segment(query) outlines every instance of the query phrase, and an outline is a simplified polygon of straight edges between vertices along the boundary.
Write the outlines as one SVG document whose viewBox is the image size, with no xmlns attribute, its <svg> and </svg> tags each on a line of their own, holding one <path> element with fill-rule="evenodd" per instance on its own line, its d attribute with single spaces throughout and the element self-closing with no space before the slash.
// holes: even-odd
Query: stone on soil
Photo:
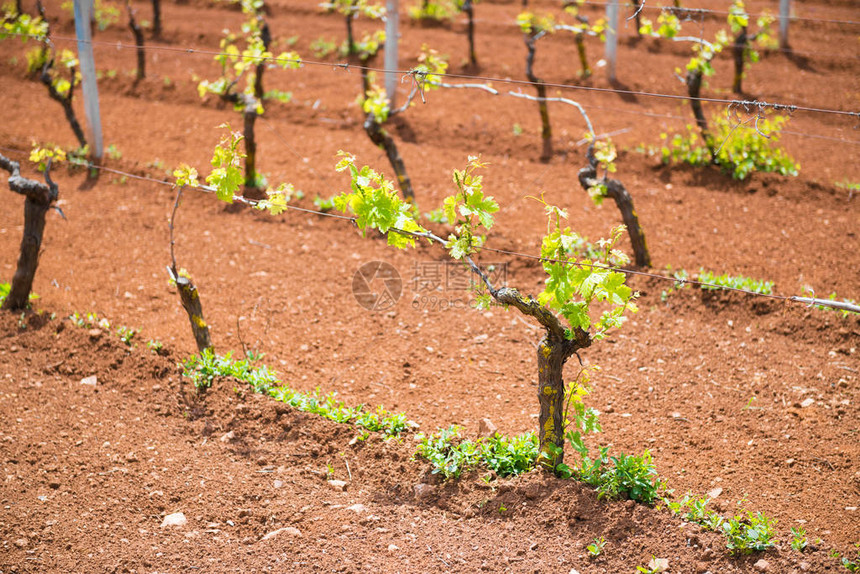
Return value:
<svg viewBox="0 0 860 574">
<path fill-rule="evenodd" d="M 183 513 L 179 512 L 165 516 L 161 525 L 161 527 L 172 526 L 176 526 L 181 527 L 187 525 L 187 519 Z"/>
<path fill-rule="evenodd" d="M 282 535 L 286 535 L 294 537 L 301 537 L 302 535 L 301 531 L 297 528 L 293 527 L 284 527 L 268 533 L 263 536 L 262 540 L 268 540 L 276 537 Z"/>
</svg>

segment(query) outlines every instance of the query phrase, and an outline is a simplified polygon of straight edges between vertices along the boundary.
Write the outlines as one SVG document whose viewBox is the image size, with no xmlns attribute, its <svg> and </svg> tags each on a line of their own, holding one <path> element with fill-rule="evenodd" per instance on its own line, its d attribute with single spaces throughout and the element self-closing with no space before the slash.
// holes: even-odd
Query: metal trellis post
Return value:
<svg viewBox="0 0 860 574">
<path fill-rule="evenodd" d="M 103 143 L 96 75 L 91 37 L 91 19 L 93 12 L 93 0 L 74 0 L 74 7 L 75 25 L 78 47 L 78 57 L 80 64 L 85 113 L 89 130 L 88 139 L 91 145 L 91 152 L 93 157 L 100 160 L 103 155 Z"/>
<path fill-rule="evenodd" d="M 395 99 L 397 84 L 397 75 L 394 71 L 398 69 L 399 17 L 398 8 L 399 2 L 396 0 L 387 0 L 386 13 L 386 23 L 385 30 L 386 36 L 384 50 L 385 83 L 386 94 L 390 102 L 392 109 L 395 105 Z"/>
<path fill-rule="evenodd" d="M 607 63 L 607 70 L 609 81 L 616 82 L 616 65 L 617 43 L 617 37 L 619 10 L 618 0 L 609 0 L 606 6 L 606 12 L 607 24 L 605 48 L 605 56 Z"/>
<path fill-rule="evenodd" d="M 790 0 L 780 0 L 779 9 L 780 10 L 779 23 L 780 47 L 785 49 L 788 48 L 788 29 L 790 17 Z"/>
</svg>

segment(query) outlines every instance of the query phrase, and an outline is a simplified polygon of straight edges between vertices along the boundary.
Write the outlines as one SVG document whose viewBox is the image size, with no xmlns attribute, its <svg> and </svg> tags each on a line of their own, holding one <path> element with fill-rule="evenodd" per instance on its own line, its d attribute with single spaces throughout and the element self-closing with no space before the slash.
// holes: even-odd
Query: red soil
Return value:
<svg viewBox="0 0 860 574">
<path fill-rule="evenodd" d="M 349 444 L 356 430 L 291 410 L 224 379 L 200 397 L 175 366 L 195 350 L 190 328 L 164 270 L 169 261 L 167 218 L 175 200 L 171 188 L 103 172 L 97 181 L 55 169 L 65 221 L 50 214 L 35 289 L 43 316 L 0 316 L 0 415 L 5 423 L 0 433 L 0 572 L 343 571 L 631 572 L 654 556 L 670 560 L 670 572 L 753 572 L 762 558 L 773 572 L 846 572 L 828 552 L 850 553 L 860 537 L 860 451 L 858 444 L 859 319 L 748 296 L 683 290 L 661 300 L 668 283 L 631 277 L 642 308 L 624 328 L 582 353 L 584 362 L 601 365 L 589 403 L 602 412 L 603 433 L 590 439 L 620 452 L 652 451 L 659 473 L 677 493 L 718 494 L 713 505 L 727 515 L 746 507 L 778 519 L 779 547 L 750 557 L 729 557 L 723 538 L 657 510 L 623 501 L 605 502 L 581 484 L 534 474 L 486 485 L 476 473 L 448 483 L 437 482 L 423 462 L 412 462 L 413 440 Z M 416 280 L 444 267 L 445 255 L 437 246 L 396 253 L 381 241 L 360 238 L 349 223 L 308 214 L 229 213 L 209 195 L 187 193 L 177 220 L 177 258 L 198 284 L 217 351 L 256 349 L 293 388 L 337 393 L 339 399 L 405 412 L 426 431 L 460 423 L 472 437 L 484 417 L 510 435 L 536 427 L 536 328 L 509 311 L 471 311 L 468 291 L 436 291 L 434 305 Z M 657 268 L 707 269 L 769 280 L 782 295 L 802 294 L 804 287 L 859 300 L 858 200 L 835 182 L 858 182 L 856 118 L 796 111 L 781 142 L 802 166 L 797 179 L 763 174 L 738 183 L 714 170 L 659 166 L 634 148 L 659 144 L 658 134 L 693 122 L 685 102 L 599 92 L 551 91 L 582 102 L 600 134 L 625 130 L 613 138 L 620 150 L 618 176 L 632 193 Z M 540 194 L 569 210 L 571 227 L 596 240 L 620 221 L 612 205 L 595 208 L 575 180 L 584 161 L 583 122 L 573 107 L 551 106 L 557 154 L 548 165 L 539 162 L 539 123 L 535 102 L 462 90 L 441 90 L 405 113 L 393 129 L 424 212 L 451 192 L 450 171 L 478 152 L 489 164 L 484 187 L 502 205 L 488 246 L 535 254 L 544 228 L 540 206 L 526 197 Z M 119 72 L 99 83 L 105 139 L 123 153 L 106 167 L 164 178 L 164 171 L 185 162 L 204 169 L 225 120 L 239 125 L 238 114 L 212 100 L 201 105 L 193 78 L 218 74 L 210 55 L 149 51 L 149 78 L 136 86 L 127 74 L 136 63 L 128 30 L 117 25 L 96 35 L 98 70 Z M 341 192 L 348 183 L 332 169 L 341 148 L 389 175 L 387 161 L 361 130 L 358 72 L 308 64 L 300 71 L 266 73 L 267 88 L 293 91 L 291 105 L 270 104 L 258 128 L 259 166 L 272 182 L 291 181 L 310 199 Z M 770 53 L 747 74 L 747 98 L 838 110 L 858 109 L 857 25 L 831 21 L 858 20 L 853 3 L 817 1 L 795 8 L 803 19 L 790 29 L 794 54 Z M 23 163 L 32 140 L 74 147 L 73 135 L 42 86 L 25 78 L 21 43 L 0 42 L 0 106 L 7 111 L 0 127 L 0 152 Z M 631 91 L 684 94 L 671 71 L 686 64 L 688 45 L 634 39 L 628 27 L 619 46 L 618 82 Z M 481 76 L 523 80 L 525 47 L 512 22 L 521 4 L 485 1 L 476 5 Z M 239 12 L 202 2 L 164 5 L 164 39 L 151 45 L 216 51 L 222 27 L 239 27 Z M 278 51 L 296 34 L 294 49 L 309 59 L 313 39 L 342 40 L 342 19 L 318 13 L 316 2 L 268 1 Z M 352 276 L 362 262 L 388 260 L 404 278 L 402 299 L 390 310 L 369 313 L 352 298 Z M 424 42 L 451 56 L 452 72 L 464 71 L 465 27 L 460 21 L 446 27 L 403 26 L 402 67 L 409 68 Z M 549 82 L 578 84 L 572 41 L 560 34 L 540 42 L 535 72 Z M 129 350 L 110 334 L 77 329 L 62 317 L 90 311 L 141 331 L 138 347 Z M 0 215 L 2 280 L 13 274 L 22 224 L 18 197 Z M 533 260 L 484 253 L 484 262 L 505 263 L 507 284 L 537 294 L 543 275 Z M 705 95 L 730 99 L 731 68 L 728 55 L 720 56 Z M 74 31 L 58 2 L 47 2 L 59 48 Z M 803 555 L 789 548 L 791 526 L 804 526 L 812 544 Z M 603 556 L 590 561 L 584 547 L 601 535 L 609 542 Z M 164 516 L 179 511 L 188 518 L 185 527 L 160 527 Z M 347 486 L 342 492 L 324 482 L 328 464 Z M 170 356 L 155 357 L 142 342 L 162 340 Z M 611 88 L 602 69 L 582 85 Z M 600 57 L 601 45 L 588 44 L 592 62 Z M 494 83 L 502 92 L 530 87 Z M 79 383 L 94 374 L 96 386 Z"/>
</svg>

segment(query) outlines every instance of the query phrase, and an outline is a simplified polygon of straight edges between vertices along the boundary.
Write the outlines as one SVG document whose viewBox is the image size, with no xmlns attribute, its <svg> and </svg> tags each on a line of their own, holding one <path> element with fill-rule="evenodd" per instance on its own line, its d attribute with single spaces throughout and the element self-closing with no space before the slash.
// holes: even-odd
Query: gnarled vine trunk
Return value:
<svg viewBox="0 0 860 574">
<path fill-rule="evenodd" d="M 71 78 L 68 92 L 65 96 L 59 93 L 53 83 L 50 71 L 54 64 L 53 59 L 50 59 L 45 65 L 40 75 L 40 81 L 47 87 L 50 98 L 60 103 L 63 108 L 65 116 L 71 127 L 82 149 L 87 143 L 83 130 L 77 118 L 72 105 L 74 90 L 74 79 L 76 71 L 74 67 L 70 68 L 69 72 Z"/>
<path fill-rule="evenodd" d="M 469 49 L 469 58 L 471 66 L 476 67 L 478 64 L 476 53 L 474 37 L 475 26 L 474 23 L 474 8 L 472 0 L 464 0 L 462 6 L 462 11 L 466 14 L 468 19 L 467 30 Z"/>
<path fill-rule="evenodd" d="M 399 186 L 403 194 L 404 199 L 411 202 L 414 201 L 414 191 L 403 160 L 393 139 L 384 128 L 383 126 L 378 123 L 372 113 L 368 113 L 364 123 L 364 129 L 373 143 L 385 151 L 389 161 L 396 174 Z"/>
<path fill-rule="evenodd" d="M 179 276 L 177 275 L 175 281 L 178 289 L 182 305 L 188 316 L 199 353 L 201 353 L 208 349 L 212 349 L 212 345 L 208 325 L 204 319 L 199 293 L 190 278 Z"/>
<path fill-rule="evenodd" d="M 699 129 L 702 137 L 712 157 L 716 158 L 716 153 L 714 145 L 703 110 L 700 98 L 703 79 L 703 75 L 700 70 L 696 69 L 687 71 L 686 83 L 691 106 Z"/>
<path fill-rule="evenodd" d="M 26 197 L 24 211 L 24 228 L 16 272 L 13 277 L 9 293 L 1 308 L 13 311 L 25 309 L 28 304 L 33 282 L 38 265 L 40 250 L 44 231 L 46 214 L 58 197 L 58 187 L 51 181 L 49 173 L 50 163 L 45 172 L 46 185 L 20 176 L 20 164 L 0 155 L 0 167 L 9 172 L 8 184 L 11 190 Z"/>
<path fill-rule="evenodd" d="M 129 18 L 129 26 L 134 36 L 137 49 L 137 66 L 136 79 L 139 81 L 145 79 L 145 61 L 144 40 L 144 36 L 141 28 L 136 21 L 134 13 L 135 12 L 131 5 L 129 0 L 126 0 L 126 6 Z"/>
<path fill-rule="evenodd" d="M 516 289 L 501 288 L 492 293 L 495 300 L 502 304 L 515 307 L 524 314 L 533 317 L 545 328 L 546 332 L 538 347 L 538 398 L 540 406 L 538 435 L 540 454 L 539 462 L 545 470 L 553 472 L 563 461 L 565 424 L 565 387 L 563 373 L 563 368 L 567 360 L 579 350 L 590 346 L 592 341 L 590 335 L 579 327 L 571 330 L 572 338 L 567 338 L 567 332 L 559 320 L 551 311 L 532 298 L 521 295 Z"/>
<path fill-rule="evenodd" d="M 732 91 L 737 94 L 742 94 L 742 83 L 744 71 L 744 57 L 748 40 L 747 27 L 742 27 L 739 33 L 734 40 L 732 47 L 732 51 L 735 70 Z"/>
<path fill-rule="evenodd" d="M 553 153 L 552 142 L 552 135 L 546 99 L 546 87 L 540 79 L 534 74 L 533 69 L 536 47 L 536 36 L 532 34 L 525 34 L 525 42 L 528 50 L 526 68 L 526 75 L 529 81 L 535 84 L 542 127 L 541 135 L 543 146 L 540 160 L 547 163 L 552 157 Z"/>
<path fill-rule="evenodd" d="M 594 156 L 594 147 L 593 143 L 588 147 L 587 155 L 588 165 L 579 171 L 578 178 L 581 186 L 586 191 L 596 184 L 601 183 L 606 186 L 606 194 L 613 199 L 621 214 L 629 235 L 634 253 L 634 259 L 637 266 L 642 267 L 651 267 L 651 262 L 644 231 L 639 223 L 638 216 L 635 210 L 632 198 L 626 188 L 619 180 L 607 178 L 598 179 L 597 162 Z"/>
<path fill-rule="evenodd" d="M 160 38 L 162 31 L 161 13 L 161 9 L 160 0 L 152 0 L 153 14 L 152 33 L 155 38 Z"/>
</svg>

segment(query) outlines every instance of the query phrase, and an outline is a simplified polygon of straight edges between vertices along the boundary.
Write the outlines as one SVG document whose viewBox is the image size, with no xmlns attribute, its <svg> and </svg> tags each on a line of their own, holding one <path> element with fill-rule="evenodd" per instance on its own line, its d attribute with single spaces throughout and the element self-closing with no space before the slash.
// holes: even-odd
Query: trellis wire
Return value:
<svg viewBox="0 0 860 574">
<path fill-rule="evenodd" d="M 860 306 L 845 302 L 801 296 L 788 296 L 760 293 L 744 289 L 719 285 L 688 279 L 680 279 L 648 272 L 590 263 L 573 262 L 484 246 L 481 250 L 509 256 L 549 263 L 558 263 L 583 267 L 609 269 L 627 274 L 652 278 L 671 282 L 677 285 L 693 285 L 714 290 L 732 291 L 748 295 L 789 302 L 803 303 L 810 307 L 815 305 L 829 307 L 860 314 Z M 177 185 L 173 182 L 129 173 L 124 171 L 97 165 L 87 161 L 76 164 L 89 169 L 95 169 L 134 179 L 172 187 Z M 287 204 L 288 210 L 349 222 L 355 225 L 358 218 L 309 209 Z M 252 207 L 257 207 L 261 201 L 251 199 L 238 195 L 233 195 L 233 201 Z M 424 237 L 428 235 L 392 228 L 390 232 L 419 237 Z M 194 188 L 205 193 L 216 194 L 216 189 L 202 185 Z M 27 154 L 22 150 L 0 147 L 4 151 L 22 154 Z"/>
<path fill-rule="evenodd" d="M 849 111 L 756 100 L 744 100 L 701 97 L 692 99 L 689 95 L 667 94 L 656 92 L 651 92 L 547 82 L 541 82 L 545 87 L 563 90 L 603 93 L 627 96 L 639 96 L 680 101 L 688 101 L 694 99 L 701 102 L 724 105 L 747 106 L 771 109 L 777 111 L 817 113 L 853 117 L 860 119 L 860 111 Z M 416 73 L 414 69 L 391 70 L 384 68 L 340 62 L 325 62 L 303 59 L 280 58 L 275 56 L 266 58 L 236 55 L 213 50 L 146 45 L 143 50 L 168 51 L 178 53 L 237 57 L 260 61 L 287 63 L 299 63 L 303 65 L 325 67 L 347 71 L 353 70 L 389 74 L 412 75 Z M 517 85 L 533 86 L 537 84 L 528 80 L 451 73 L 437 74 L 437 76 L 464 80 Z M 128 49 L 139 50 L 137 45 L 90 40 L 90 44 L 107 46 L 119 49 Z M 52 36 L 53 41 L 78 41 L 73 38 L 58 36 Z M 22 36 L 37 38 L 35 35 L 10 33 L 9 36 Z"/>
</svg>

